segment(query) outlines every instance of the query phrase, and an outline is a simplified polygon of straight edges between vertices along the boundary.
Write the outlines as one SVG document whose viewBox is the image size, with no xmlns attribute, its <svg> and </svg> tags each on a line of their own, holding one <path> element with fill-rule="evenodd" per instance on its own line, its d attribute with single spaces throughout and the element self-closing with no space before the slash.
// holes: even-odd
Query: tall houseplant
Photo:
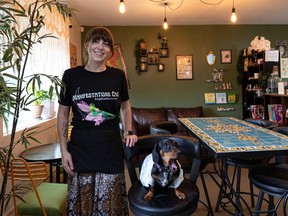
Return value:
<svg viewBox="0 0 288 216">
<path fill-rule="evenodd" d="M 53 86 L 57 89 L 62 85 L 61 81 L 58 77 L 45 74 L 37 74 L 27 77 L 26 67 L 29 57 L 32 53 L 33 48 L 37 43 L 41 43 L 43 39 L 54 37 L 52 34 L 41 34 L 40 30 L 45 26 L 45 14 L 43 9 L 53 12 L 53 7 L 57 8 L 57 11 L 65 18 L 70 17 L 73 11 L 66 2 L 55 0 L 33 0 L 25 1 L 26 7 L 21 4 L 21 0 L 0 1 L 0 37 L 1 41 L 0 48 L 1 55 L 0 78 L 0 119 L 1 117 L 7 130 L 8 123 L 7 115 L 12 115 L 13 119 L 9 144 L 7 148 L 0 149 L 0 160 L 5 168 L 1 187 L 0 200 L 0 216 L 4 215 L 5 202 L 9 197 L 9 193 L 6 193 L 9 166 L 9 162 L 12 156 L 12 151 L 16 144 L 21 143 L 26 147 L 31 140 L 37 141 L 33 136 L 36 131 L 29 129 L 25 129 L 18 140 L 15 138 L 19 115 L 22 110 L 28 110 L 27 106 L 32 103 L 34 99 L 30 96 L 35 93 L 35 86 L 41 86 L 41 76 L 47 77 L 51 82 Z M 19 30 L 19 17 L 27 23 L 23 29 Z M 32 93 L 28 93 L 24 88 L 32 83 L 33 89 Z M 7 73 L 8 70 L 13 70 L 14 73 Z"/>
</svg>

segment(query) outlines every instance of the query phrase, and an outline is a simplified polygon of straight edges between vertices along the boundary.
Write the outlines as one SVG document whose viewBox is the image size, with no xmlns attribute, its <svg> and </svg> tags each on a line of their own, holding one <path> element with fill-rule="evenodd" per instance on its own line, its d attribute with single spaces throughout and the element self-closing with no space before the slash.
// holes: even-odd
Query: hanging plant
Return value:
<svg viewBox="0 0 288 216">
<path fill-rule="evenodd" d="M 138 41 L 137 39 L 135 46 L 134 55 L 136 59 L 136 64 L 135 68 L 139 73 L 141 70 L 141 51 L 145 49 L 146 47 L 146 41 L 145 43 L 144 39 L 139 39 Z"/>
</svg>

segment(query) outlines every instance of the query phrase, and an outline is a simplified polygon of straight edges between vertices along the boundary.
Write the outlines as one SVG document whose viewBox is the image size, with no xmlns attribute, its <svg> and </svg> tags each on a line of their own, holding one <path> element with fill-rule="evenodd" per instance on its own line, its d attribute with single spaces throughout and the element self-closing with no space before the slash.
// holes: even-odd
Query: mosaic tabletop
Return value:
<svg viewBox="0 0 288 216">
<path fill-rule="evenodd" d="M 233 117 L 203 117 L 199 118 L 179 118 L 179 121 L 199 138 L 213 152 L 216 157 L 241 156 L 247 155 L 252 156 L 259 156 L 259 153 L 264 153 L 267 155 L 283 155 L 288 154 L 288 136 L 280 134 L 264 128 L 246 122 Z"/>
</svg>

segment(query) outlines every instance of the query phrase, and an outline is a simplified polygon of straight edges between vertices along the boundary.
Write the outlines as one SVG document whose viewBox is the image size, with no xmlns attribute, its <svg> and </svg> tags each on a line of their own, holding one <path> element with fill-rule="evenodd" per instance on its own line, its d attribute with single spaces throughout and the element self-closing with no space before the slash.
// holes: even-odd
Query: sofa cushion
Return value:
<svg viewBox="0 0 288 216">
<path fill-rule="evenodd" d="M 163 121 L 167 121 L 167 112 L 166 108 L 162 107 L 163 108 L 138 108 L 132 107 L 132 119 L 133 129 L 137 130 L 133 132 L 135 132 L 137 136 L 148 135 L 150 134 L 150 125 L 155 122 Z"/>
<path fill-rule="evenodd" d="M 183 108 L 167 108 L 168 116 L 168 121 L 171 121 L 176 123 L 178 128 L 178 133 L 181 134 L 186 133 L 186 129 L 182 126 L 178 120 L 178 118 L 182 118 L 197 117 L 202 117 L 203 115 L 202 106 L 197 106 L 199 107 Z"/>
</svg>

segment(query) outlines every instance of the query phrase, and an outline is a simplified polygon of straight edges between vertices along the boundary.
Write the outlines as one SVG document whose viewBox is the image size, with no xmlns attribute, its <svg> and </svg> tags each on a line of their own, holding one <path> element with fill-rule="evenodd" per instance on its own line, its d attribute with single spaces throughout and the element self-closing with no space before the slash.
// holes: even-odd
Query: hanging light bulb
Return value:
<svg viewBox="0 0 288 216">
<path fill-rule="evenodd" d="M 120 13 L 123 13 L 121 14 L 125 13 L 126 9 L 124 4 L 124 0 L 120 0 L 120 4 L 119 9 Z"/>
<path fill-rule="evenodd" d="M 234 24 L 237 20 L 237 17 L 235 11 L 234 4 L 234 0 L 233 1 L 233 6 L 232 11 L 231 20 Z"/>
<path fill-rule="evenodd" d="M 168 29 L 168 24 L 166 16 L 166 9 L 167 3 L 163 4 L 165 5 L 165 16 L 163 26 L 164 29 Z"/>
</svg>

